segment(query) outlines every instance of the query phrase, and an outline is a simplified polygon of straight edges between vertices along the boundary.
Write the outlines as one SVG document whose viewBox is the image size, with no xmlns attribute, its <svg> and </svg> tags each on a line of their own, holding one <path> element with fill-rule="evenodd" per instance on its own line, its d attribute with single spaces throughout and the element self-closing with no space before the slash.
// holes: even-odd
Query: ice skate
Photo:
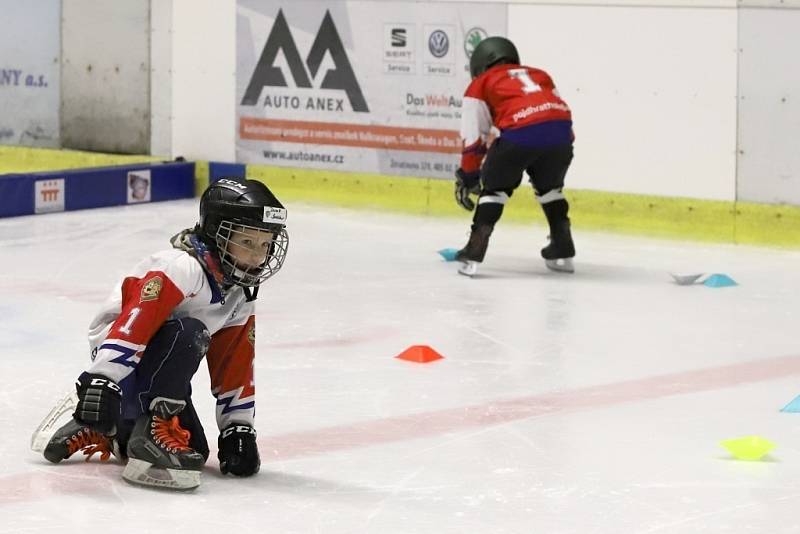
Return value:
<svg viewBox="0 0 800 534">
<path fill-rule="evenodd" d="M 492 232 L 493 227 L 486 225 L 473 225 L 468 242 L 464 247 L 456 253 L 455 259 L 463 264 L 458 270 L 459 274 L 465 275 L 471 277 L 477 274 L 478 269 L 484 258 L 488 247 L 489 238 Z"/>
<path fill-rule="evenodd" d="M 547 268 L 554 271 L 572 273 L 574 272 L 574 266 L 572 258 L 576 255 L 573 241 L 571 235 L 569 220 L 565 220 L 551 228 L 550 243 L 541 250 L 541 254 L 545 261 Z"/>
<path fill-rule="evenodd" d="M 51 410 L 40 423 L 32 435 L 31 440 L 31 448 L 34 452 L 43 453 L 50 440 L 54 435 L 61 419 L 65 414 L 74 412 L 78 401 L 76 390 L 71 388 L 68 393 L 54 405 Z"/>
<path fill-rule="evenodd" d="M 82 451 L 88 461 L 94 454 L 100 453 L 100 461 L 107 461 L 112 454 L 121 457 L 115 440 L 92 429 L 88 426 L 73 418 L 55 432 L 46 445 L 43 452 L 44 457 L 50 462 L 57 463 L 68 458 L 77 452 Z"/>
<path fill-rule="evenodd" d="M 201 471 L 206 459 L 189 446 L 190 432 L 181 427 L 178 415 L 185 406 L 185 402 L 158 397 L 150 403 L 151 413 L 138 417 L 127 446 L 128 463 L 122 475 L 125 480 L 135 484 L 181 490 L 189 490 L 199 486 Z"/>
</svg>

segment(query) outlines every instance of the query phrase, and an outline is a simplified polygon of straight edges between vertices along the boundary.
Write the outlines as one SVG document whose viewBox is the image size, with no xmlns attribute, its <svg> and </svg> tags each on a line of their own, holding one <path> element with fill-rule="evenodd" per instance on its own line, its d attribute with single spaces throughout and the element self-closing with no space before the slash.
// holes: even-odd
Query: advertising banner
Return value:
<svg viewBox="0 0 800 534">
<path fill-rule="evenodd" d="M 237 0 L 237 160 L 241 162 L 387 174 L 451 178 L 458 163 L 461 146 L 459 131 L 462 94 L 469 82 L 468 58 L 475 45 L 488 35 L 506 35 L 506 4 L 337 1 Z"/>
<path fill-rule="evenodd" d="M 65 189 L 65 180 L 62 178 L 58 179 L 36 180 L 34 188 L 34 210 L 35 214 L 53 212 L 64 211 L 65 203 L 65 199 L 64 195 Z"/>
<path fill-rule="evenodd" d="M 60 65 L 60 32 L 61 0 L 38 0 L 34 2 L 20 2 L 16 0 L 0 0 L 0 11 L 3 17 L 3 28 L 0 32 L 0 144 L 11 145 L 51 147 L 59 147 Z"/>
</svg>

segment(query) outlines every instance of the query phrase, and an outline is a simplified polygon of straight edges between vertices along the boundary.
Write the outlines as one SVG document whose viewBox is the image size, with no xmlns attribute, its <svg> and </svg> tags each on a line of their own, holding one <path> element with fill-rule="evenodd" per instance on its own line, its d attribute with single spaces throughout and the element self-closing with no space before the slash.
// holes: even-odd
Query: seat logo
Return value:
<svg viewBox="0 0 800 534">
<path fill-rule="evenodd" d="M 404 28 L 391 28 L 391 47 L 406 47 L 407 41 L 407 30 Z"/>
</svg>

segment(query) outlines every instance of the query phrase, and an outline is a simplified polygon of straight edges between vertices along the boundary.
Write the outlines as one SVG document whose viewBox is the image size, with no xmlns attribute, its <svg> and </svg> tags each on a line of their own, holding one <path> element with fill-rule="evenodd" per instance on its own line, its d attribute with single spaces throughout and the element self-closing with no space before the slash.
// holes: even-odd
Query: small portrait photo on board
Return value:
<svg viewBox="0 0 800 534">
<path fill-rule="evenodd" d="M 128 188 L 127 203 L 134 203 L 149 202 L 151 199 L 151 174 L 150 170 L 141 170 L 139 171 L 132 171 L 128 173 Z"/>
</svg>

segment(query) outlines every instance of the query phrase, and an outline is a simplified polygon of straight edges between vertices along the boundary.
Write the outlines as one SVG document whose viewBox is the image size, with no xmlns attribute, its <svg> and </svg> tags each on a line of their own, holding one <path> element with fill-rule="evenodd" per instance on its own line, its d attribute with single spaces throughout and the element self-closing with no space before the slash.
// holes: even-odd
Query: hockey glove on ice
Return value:
<svg viewBox="0 0 800 534">
<path fill-rule="evenodd" d="M 113 381 L 101 375 L 83 372 L 76 382 L 78 401 L 73 417 L 77 420 L 93 429 L 107 435 L 115 434 L 117 421 L 120 416 L 121 388 Z"/>
<path fill-rule="evenodd" d="M 462 168 L 458 168 L 455 173 L 456 178 L 455 187 L 455 198 L 457 203 L 466 210 L 471 211 L 475 208 L 475 203 L 470 197 L 471 194 L 479 194 L 480 190 L 480 175 L 479 171 L 473 172 L 465 172 Z"/>
<path fill-rule="evenodd" d="M 220 464 L 220 469 L 223 474 L 232 474 L 236 476 L 246 477 L 256 474 L 260 468 L 260 459 L 257 446 L 255 429 L 248 425 L 233 423 L 221 431 L 218 441 L 218 457 Z"/>
</svg>

